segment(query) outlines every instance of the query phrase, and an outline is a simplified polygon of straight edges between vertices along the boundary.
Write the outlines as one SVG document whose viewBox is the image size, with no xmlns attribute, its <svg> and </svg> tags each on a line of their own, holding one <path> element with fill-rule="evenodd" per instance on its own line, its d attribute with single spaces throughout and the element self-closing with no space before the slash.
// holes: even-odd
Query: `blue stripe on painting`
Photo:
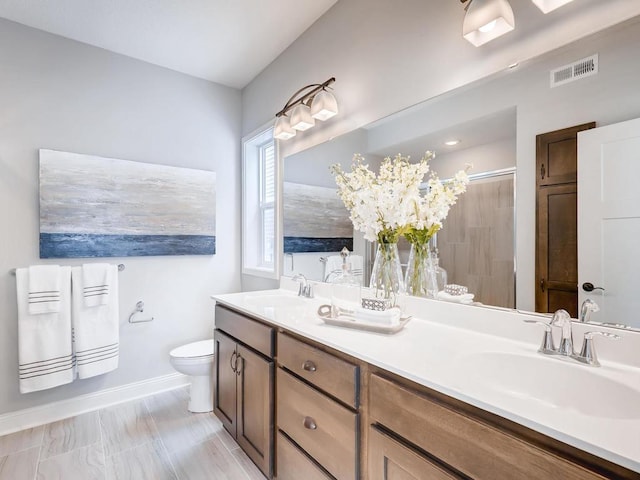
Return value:
<svg viewBox="0 0 640 480">
<path fill-rule="evenodd" d="M 216 237 L 201 235 L 114 235 L 90 234 L 40 233 L 40 258 L 71 258 L 94 257 L 158 256 L 163 255 L 214 255 L 216 248 Z"/>
<path fill-rule="evenodd" d="M 351 251 L 353 251 L 353 237 L 329 238 L 297 237 L 290 237 L 284 236 L 284 253 L 299 253 L 322 252 L 339 252 L 343 247 L 347 247 Z"/>
</svg>

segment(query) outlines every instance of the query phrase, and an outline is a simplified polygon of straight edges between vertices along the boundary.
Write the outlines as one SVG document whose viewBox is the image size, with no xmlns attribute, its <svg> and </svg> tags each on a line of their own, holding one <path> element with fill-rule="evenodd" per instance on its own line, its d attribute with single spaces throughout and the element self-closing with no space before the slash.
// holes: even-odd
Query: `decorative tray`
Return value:
<svg viewBox="0 0 640 480">
<path fill-rule="evenodd" d="M 341 315 L 337 317 L 333 317 L 331 314 L 331 307 L 328 305 L 322 305 L 318 310 L 318 317 L 323 320 L 326 324 L 336 326 L 384 334 L 394 334 L 402 330 L 411 318 L 411 316 L 401 316 L 398 324 L 387 325 L 376 323 L 366 322 L 359 320 L 356 321 L 355 317 L 347 315 Z"/>
</svg>

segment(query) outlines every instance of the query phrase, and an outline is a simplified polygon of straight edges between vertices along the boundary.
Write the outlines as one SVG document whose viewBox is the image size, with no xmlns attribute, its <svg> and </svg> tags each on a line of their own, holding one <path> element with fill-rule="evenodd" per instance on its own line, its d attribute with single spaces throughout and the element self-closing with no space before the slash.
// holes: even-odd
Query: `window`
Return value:
<svg viewBox="0 0 640 480">
<path fill-rule="evenodd" d="M 276 190 L 275 177 L 275 143 L 272 138 L 268 143 L 264 144 L 259 147 L 260 176 L 260 184 L 261 242 L 260 263 L 262 267 L 273 267 L 275 260 L 275 194 Z"/>
<path fill-rule="evenodd" d="M 278 278 L 279 273 L 277 252 L 280 251 L 278 201 L 279 196 L 277 148 L 273 136 L 272 127 L 243 139 L 243 258 L 242 273 L 269 278 Z"/>
</svg>

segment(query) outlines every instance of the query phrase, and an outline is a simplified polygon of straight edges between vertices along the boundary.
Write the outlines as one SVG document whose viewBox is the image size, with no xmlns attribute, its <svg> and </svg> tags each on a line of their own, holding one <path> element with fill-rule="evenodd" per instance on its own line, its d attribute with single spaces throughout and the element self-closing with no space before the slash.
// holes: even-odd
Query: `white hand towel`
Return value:
<svg viewBox="0 0 640 480">
<path fill-rule="evenodd" d="M 356 321 L 361 321 L 361 322 L 385 325 L 395 325 L 399 324 L 401 316 L 401 312 L 400 308 L 395 307 L 390 309 L 382 311 L 379 311 L 361 308 L 357 309 L 355 315 Z"/>
<path fill-rule="evenodd" d="M 119 310 L 117 265 L 110 265 L 110 292 L 105 305 L 98 308 L 85 306 L 83 292 L 84 285 L 83 268 L 75 266 L 72 270 L 72 283 L 73 287 L 72 306 L 72 316 L 74 332 L 74 347 L 78 377 L 81 379 L 103 374 L 116 369 L 118 365 L 119 353 Z"/>
<path fill-rule="evenodd" d="M 71 314 L 71 288 L 70 267 L 60 267 L 58 283 L 60 292 L 59 308 L 58 312 L 33 315 L 29 313 L 29 269 L 25 268 L 17 269 L 16 274 L 18 314 L 18 331 L 19 383 L 20 393 L 26 393 L 46 389 L 73 382 L 74 376 L 74 363 L 72 347 Z"/>
<path fill-rule="evenodd" d="M 83 287 L 82 294 L 85 307 L 93 307 L 107 304 L 111 288 L 112 281 L 111 276 L 112 266 L 106 263 L 96 263 L 92 264 L 82 264 Z"/>
<path fill-rule="evenodd" d="M 57 312 L 60 312 L 60 266 L 56 265 L 40 265 L 38 266 L 30 266 L 28 269 L 28 313 L 32 315 Z"/>
</svg>

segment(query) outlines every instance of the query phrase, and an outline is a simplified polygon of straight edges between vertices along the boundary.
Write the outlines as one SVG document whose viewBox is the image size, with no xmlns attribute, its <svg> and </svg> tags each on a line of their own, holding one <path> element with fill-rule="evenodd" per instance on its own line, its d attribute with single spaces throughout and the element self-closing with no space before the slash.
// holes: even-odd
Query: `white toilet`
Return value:
<svg viewBox="0 0 640 480">
<path fill-rule="evenodd" d="M 214 356 L 214 343 L 213 339 L 190 343 L 176 348 L 170 351 L 170 361 L 174 368 L 179 372 L 191 376 L 190 398 L 188 410 L 195 413 L 209 412 L 213 410 L 213 388 L 212 379 Z"/>
</svg>

